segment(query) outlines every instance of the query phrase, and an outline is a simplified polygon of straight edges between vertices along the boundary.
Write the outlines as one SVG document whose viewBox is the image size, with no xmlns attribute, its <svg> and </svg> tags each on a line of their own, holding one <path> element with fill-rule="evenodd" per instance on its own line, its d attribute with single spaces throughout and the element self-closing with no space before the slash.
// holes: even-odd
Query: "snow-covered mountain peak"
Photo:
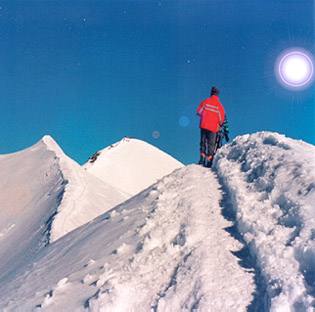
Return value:
<svg viewBox="0 0 315 312">
<path fill-rule="evenodd" d="M 40 141 L 41 142 L 42 142 L 46 145 L 48 150 L 53 151 L 58 157 L 60 156 L 64 156 L 64 152 L 63 151 L 56 141 L 49 135 L 44 135 Z"/>
<path fill-rule="evenodd" d="M 104 158 L 110 155 L 115 155 L 122 152 L 128 152 L 133 150 L 133 154 L 143 154 L 145 157 L 148 151 L 148 150 L 162 153 L 170 157 L 170 156 L 156 147 L 142 140 L 134 138 L 128 137 L 123 137 L 121 140 L 106 147 L 98 151 L 93 155 L 92 155 L 88 161 L 84 166 L 87 168 L 91 166 L 90 164 L 94 163 L 97 161 L 103 161 Z"/>
<path fill-rule="evenodd" d="M 165 153 L 145 142 L 135 139 L 126 138 L 100 151 L 83 168 L 66 156 L 57 157 L 58 144 L 47 136 L 34 146 L 18 153 L 0 156 L 0 310 L 7 311 L 86 311 L 187 311 L 315 311 L 315 211 L 315 147 L 304 142 L 291 139 L 277 133 L 259 132 L 238 137 L 217 152 L 212 170 L 193 165 L 169 173 L 181 164 Z M 136 191 L 130 187 L 143 187 L 164 173 L 164 177 L 129 200 L 105 181 L 122 189 Z"/>
<path fill-rule="evenodd" d="M 0 201 L 1 205 L 0 216 L 0 240 L 2 234 L 6 233 L 6 240 L 14 244 L 23 237 L 29 237 L 29 246 L 25 244 L 27 250 L 32 252 L 57 239 L 79 226 L 87 222 L 116 205 L 122 202 L 127 198 L 124 194 L 85 171 L 79 164 L 66 155 L 51 136 L 47 135 L 30 147 L 18 152 L 0 156 Z M 14 236 L 14 232 L 20 233 L 18 239 Z"/>
<path fill-rule="evenodd" d="M 57 144 L 56 142 L 51 135 L 46 134 L 46 135 L 43 136 L 41 140 L 46 144 L 49 145 L 49 144 L 53 144 L 53 145 Z"/>
<path fill-rule="evenodd" d="M 171 156 L 150 144 L 144 141 L 134 138 L 124 137 L 123 139 L 95 153 L 84 166 L 85 169 L 105 182 L 126 193 L 132 196 L 156 182 L 157 180 L 170 173 L 174 170 L 184 165 Z"/>
</svg>

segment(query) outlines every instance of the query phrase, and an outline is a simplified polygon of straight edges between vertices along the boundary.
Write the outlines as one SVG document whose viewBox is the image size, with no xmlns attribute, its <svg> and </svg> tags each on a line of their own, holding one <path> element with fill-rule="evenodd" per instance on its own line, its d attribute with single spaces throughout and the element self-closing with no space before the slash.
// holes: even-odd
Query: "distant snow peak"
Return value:
<svg viewBox="0 0 315 312">
<path fill-rule="evenodd" d="M 138 139 L 126 136 L 121 139 L 121 140 L 117 142 L 112 144 L 102 150 L 109 150 L 113 148 L 117 147 L 126 143 L 129 143 L 139 141 L 145 143 L 146 143 L 146 142 L 139 140 Z"/>
<path fill-rule="evenodd" d="M 94 175 L 102 181 L 115 187 L 130 196 L 134 195 L 148 187 L 164 176 L 183 166 L 183 164 L 164 152 L 152 145 L 144 141 L 135 138 L 125 137 L 119 141 L 97 152 L 91 156 L 87 163 L 83 166 L 85 170 Z"/>
<path fill-rule="evenodd" d="M 54 139 L 50 135 L 46 135 L 34 145 L 20 152 L 12 154 L 0 159 L 0 201 L 1 205 L 0 214 L 0 238 L 6 237 L 16 231 L 22 233 L 25 219 L 34 214 L 32 226 L 25 222 L 31 233 L 36 233 L 36 241 L 29 238 L 29 244 L 46 245 L 60 238 L 69 232 L 91 220 L 127 199 L 126 195 L 87 172 L 76 162 L 65 154 Z M 11 231 L 6 230 L 12 223 L 16 223 L 16 227 Z M 0 262 L 2 260 L 0 251 Z M 27 233 L 26 237 L 31 236 Z"/>
<path fill-rule="evenodd" d="M 122 137 L 124 138 L 120 141 L 125 142 L 129 142 L 133 139 L 135 139 L 135 138 L 127 136 L 124 136 L 126 137 Z"/>
<path fill-rule="evenodd" d="M 103 152 L 105 150 L 109 150 L 116 147 L 121 144 L 131 142 L 131 141 L 133 138 L 127 136 L 125 137 L 124 137 L 119 141 L 103 149 Z M 88 163 L 94 163 L 98 158 L 101 155 L 102 151 L 102 150 L 98 150 L 88 159 Z"/>
<path fill-rule="evenodd" d="M 62 155 L 64 155 L 64 153 L 63 151 L 54 139 L 49 135 L 44 135 L 41 140 L 46 146 L 47 146 L 48 150 L 55 152 L 58 157 Z"/>
</svg>

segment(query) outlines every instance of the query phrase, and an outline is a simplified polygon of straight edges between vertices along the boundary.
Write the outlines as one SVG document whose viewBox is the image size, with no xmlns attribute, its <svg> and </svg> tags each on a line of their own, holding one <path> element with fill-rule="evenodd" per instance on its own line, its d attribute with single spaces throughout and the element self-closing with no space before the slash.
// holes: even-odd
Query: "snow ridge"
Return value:
<svg viewBox="0 0 315 312">
<path fill-rule="evenodd" d="M 251 302 L 254 289 L 253 274 L 242 268 L 231 251 L 238 251 L 242 246 L 229 235 L 225 228 L 231 225 L 221 214 L 220 204 L 221 194 L 217 180 L 212 172 L 195 164 L 174 172 L 146 190 L 91 222 L 58 239 L 55 243 L 48 246 L 36 260 L 36 265 L 9 284 L 0 286 L 0 308 L 9 311 L 14 311 L 22 306 L 26 310 L 42 309 L 52 311 L 140 311 L 245 311 Z"/>
<path fill-rule="evenodd" d="M 63 180 L 64 189 L 60 202 L 54 215 L 50 221 L 49 242 L 53 242 L 78 227 L 86 223 L 115 206 L 121 203 L 127 199 L 127 195 L 89 173 L 85 170 L 77 163 L 67 156 L 64 153 L 55 141 L 49 136 L 45 136 L 42 140 L 46 145 L 48 150 L 53 151 L 56 156 Z"/>
<path fill-rule="evenodd" d="M 64 189 L 62 198 L 56 212 L 52 218 L 49 234 L 49 242 L 53 242 L 68 232 L 70 232 L 75 227 L 72 223 L 71 212 L 76 211 L 76 204 L 84 194 L 86 187 L 86 182 L 81 171 L 80 165 L 75 162 L 67 156 L 66 156 L 62 150 L 52 137 L 47 135 L 42 138 L 42 142 L 46 144 L 48 150 L 54 152 L 58 160 L 58 161 L 64 182 Z"/>
<path fill-rule="evenodd" d="M 18 152 L 0 156 L 0 172 L 1 176 L 0 183 L 0 201 L 1 205 L 0 214 L 0 283 L 6 283 L 8 279 L 12 278 L 28 264 L 30 260 L 48 244 L 50 224 L 51 217 L 55 212 L 63 192 L 63 179 L 54 153 L 48 150 L 43 142 L 41 141 L 36 144 L 24 150 Z"/>
<path fill-rule="evenodd" d="M 136 230 L 140 239 L 137 245 L 135 254 L 130 259 L 128 267 L 124 267 L 119 261 L 111 269 L 115 272 L 125 272 L 115 277 L 110 274 L 106 273 L 104 277 L 104 284 L 93 298 L 89 298 L 88 305 L 91 311 L 99 311 L 103 308 L 116 311 L 125 311 L 129 309 L 137 311 L 191 311 L 195 309 L 199 311 L 245 311 L 246 304 L 251 303 L 253 287 L 252 275 L 242 270 L 229 250 L 238 250 L 241 246 L 222 229 L 230 224 L 220 214 L 219 204 L 221 195 L 217 181 L 210 172 L 194 165 L 178 171 L 165 178 L 147 193 L 153 200 L 144 222 Z M 214 225 L 220 223 L 220 230 Z M 156 293 L 152 298 L 152 289 Z M 134 276 L 141 276 L 140 281 Z M 220 287 L 216 283 L 220 279 Z M 191 185 L 192 180 L 195 186 Z"/>
<path fill-rule="evenodd" d="M 48 150 L 53 151 L 56 155 L 58 157 L 65 157 L 65 155 L 61 148 L 60 147 L 53 138 L 49 135 L 45 135 L 41 140 L 46 146 Z"/>
<path fill-rule="evenodd" d="M 230 144 L 221 149 L 215 160 L 214 167 L 220 179 L 229 192 L 236 212 L 237 225 L 244 238 L 257 258 L 258 264 L 267 283 L 267 292 L 269 300 L 270 311 L 289 311 L 294 310 L 313 311 L 315 304 L 315 242 L 314 238 L 315 218 L 314 208 L 315 196 L 315 175 L 314 146 L 287 138 L 276 133 L 263 132 L 239 137 Z"/>
</svg>

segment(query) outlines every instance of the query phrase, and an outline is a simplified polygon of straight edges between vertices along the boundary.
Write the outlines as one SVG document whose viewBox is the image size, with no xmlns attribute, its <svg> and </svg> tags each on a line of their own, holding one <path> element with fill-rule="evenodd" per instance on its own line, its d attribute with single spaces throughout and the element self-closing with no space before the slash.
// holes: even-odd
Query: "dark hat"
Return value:
<svg viewBox="0 0 315 312">
<path fill-rule="evenodd" d="M 220 92 L 218 88 L 214 86 L 211 88 L 211 95 L 218 95 Z"/>
</svg>

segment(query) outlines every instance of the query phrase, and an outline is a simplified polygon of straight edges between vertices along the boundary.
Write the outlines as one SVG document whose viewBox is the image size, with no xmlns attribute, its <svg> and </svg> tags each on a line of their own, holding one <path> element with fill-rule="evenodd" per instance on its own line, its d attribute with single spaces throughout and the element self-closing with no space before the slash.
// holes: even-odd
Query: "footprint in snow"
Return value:
<svg viewBox="0 0 315 312">
<path fill-rule="evenodd" d="M 85 264 L 84 267 L 88 267 L 94 264 L 95 262 L 95 260 L 94 259 L 90 259 L 88 262 L 88 263 Z"/>
<path fill-rule="evenodd" d="M 57 286 L 56 284 L 55 290 L 59 290 L 65 287 L 68 282 L 68 278 L 66 277 L 58 281 Z"/>
<path fill-rule="evenodd" d="M 124 243 L 121 245 L 116 249 L 112 251 L 112 254 L 115 255 L 119 255 L 125 253 L 126 253 L 132 249 L 133 248 L 129 245 Z"/>
<path fill-rule="evenodd" d="M 44 308 L 48 306 L 52 303 L 57 292 L 59 292 L 68 285 L 68 278 L 65 277 L 58 281 L 55 287 L 47 293 L 45 295 L 43 302 L 40 304 L 36 305 L 35 310 L 40 310 L 38 309 Z"/>
</svg>

